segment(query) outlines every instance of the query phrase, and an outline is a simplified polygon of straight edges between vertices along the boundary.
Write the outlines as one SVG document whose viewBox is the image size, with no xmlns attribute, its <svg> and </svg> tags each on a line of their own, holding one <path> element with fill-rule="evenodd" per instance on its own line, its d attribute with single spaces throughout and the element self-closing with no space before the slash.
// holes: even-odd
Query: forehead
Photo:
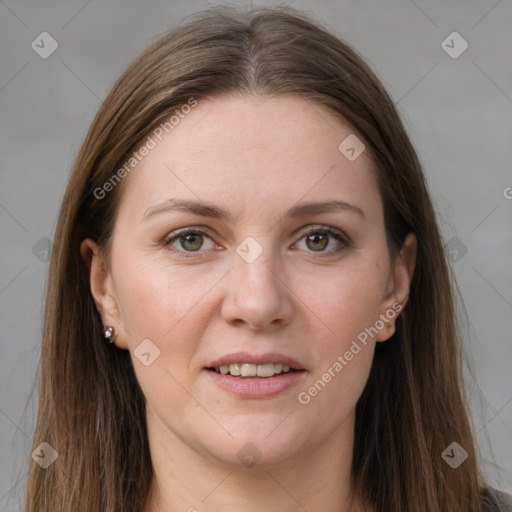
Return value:
<svg viewBox="0 0 512 512">
<path fill-rule="evenodd" d="M 366 204 L 379 198 L 375 177 L 374 165 L 366 150 L 356 160 L 350 160 L 338 147 L 349 137 L 362 139 L 348 122 L 317 103 L 293 96 L 267 98 L 229 95 L 197 101 L 197 105 L 174 117 L 172 131 L 150 135 L 155 142 L 153 148 L 145 155 L 126 179 L 124 196 L 121 202 L 130 204 L 130 211 L 139 211 L 172 196 L 229 203 L 229 209 L 240 219 L 250 205 L 261 211 L 264 202 L 265 208 L 274 210 L 284 204 L 330 198 L 344 199 Z"/>
</svg>

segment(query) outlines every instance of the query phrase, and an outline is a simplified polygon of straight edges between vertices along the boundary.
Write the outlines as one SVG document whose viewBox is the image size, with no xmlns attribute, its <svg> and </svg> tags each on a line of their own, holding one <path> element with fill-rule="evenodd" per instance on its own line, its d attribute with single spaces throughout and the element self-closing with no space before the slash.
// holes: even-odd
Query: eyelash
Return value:
<svg viewBox="0 0 512 512">
<path fill-rule="evenodd" d="M 336 230 L 330 227 L 326 226 L 319 227 L 315 226 L 307 229 L 302 232 L 299 241 L 312 234 L 326 234 L 336 239 L 341 244 L 338 248 L 327 251 L 317 251 L 318 257 L 335 256 L 345 249 L 350 247 L 351 244 L 347 236 Z M 196 251 L 187 251 L 183 249 L 169 249 L 171 243 L 190 234 L 197 235 L 202 235 L 212 239 L 212 238 L 207 232 L 191 227 L 190 227 L 174 232 L 167 236 L 162 241 L 162 245 L 173 253 L 181 254 L 179 255 L 186 258 L 197 257 L 196 253 L 205 252 L 200 249 Z M 314 254 L 315 254 L 315 251 L 308 251 Z"/>
</svg>

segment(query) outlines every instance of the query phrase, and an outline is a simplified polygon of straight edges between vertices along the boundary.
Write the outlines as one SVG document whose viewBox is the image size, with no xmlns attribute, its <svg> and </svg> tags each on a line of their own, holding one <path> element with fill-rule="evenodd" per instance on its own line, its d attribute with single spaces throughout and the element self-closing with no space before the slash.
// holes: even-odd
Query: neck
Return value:
<svg viewBox="0 0 512 512">
<path fill-rule="evenodd" d="M 304 512 L 318 510 L 325 512 L 361 512 L 371 510 L 363 507 L 361 500 L 352 496 L 351 477 L 354 420 L 351 416 L 332 438 L 306 452 L 300 452 L 279 463 L 263 465 L 258 464 L 250 468 L 231 465 L 213 458 L 207 453 L 201 453 L 183 442 L 176 436 L 148 409 L 147 425 L 154 475 L 152 487 L 144 512 L 212 512 L 222 510 L 243 510 L 247 512 L 259 512 L 263 510 L 278 510 L 282 512 Z"/>
</svg>

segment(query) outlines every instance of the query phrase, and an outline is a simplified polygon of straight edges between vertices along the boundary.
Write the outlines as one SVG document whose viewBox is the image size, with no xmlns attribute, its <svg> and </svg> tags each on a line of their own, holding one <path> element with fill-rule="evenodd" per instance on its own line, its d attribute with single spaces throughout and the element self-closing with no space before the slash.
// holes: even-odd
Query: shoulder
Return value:
<svg viewBox="0 0 512 512">
<path fill-rule="evenodd" d="M 506 493 L 492 488 L 487 488 L 484 494 L 485 496 L 483 512 L 512 512 L 512 495 Z"/>
</svg>

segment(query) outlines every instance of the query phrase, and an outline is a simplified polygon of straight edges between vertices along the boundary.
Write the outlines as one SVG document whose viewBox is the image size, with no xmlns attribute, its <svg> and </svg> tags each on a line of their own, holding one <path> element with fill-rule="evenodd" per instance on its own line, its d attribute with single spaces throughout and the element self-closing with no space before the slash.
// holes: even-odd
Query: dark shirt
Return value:
<svg viewBox="0 0 512 512">
<path fill-rule="evenodd" d="M 484 503 L 483 512 L 512 512 L 512 496 L 501 491 L 496 490 L 491 488 L 484 491 Z"/>
</svg>

